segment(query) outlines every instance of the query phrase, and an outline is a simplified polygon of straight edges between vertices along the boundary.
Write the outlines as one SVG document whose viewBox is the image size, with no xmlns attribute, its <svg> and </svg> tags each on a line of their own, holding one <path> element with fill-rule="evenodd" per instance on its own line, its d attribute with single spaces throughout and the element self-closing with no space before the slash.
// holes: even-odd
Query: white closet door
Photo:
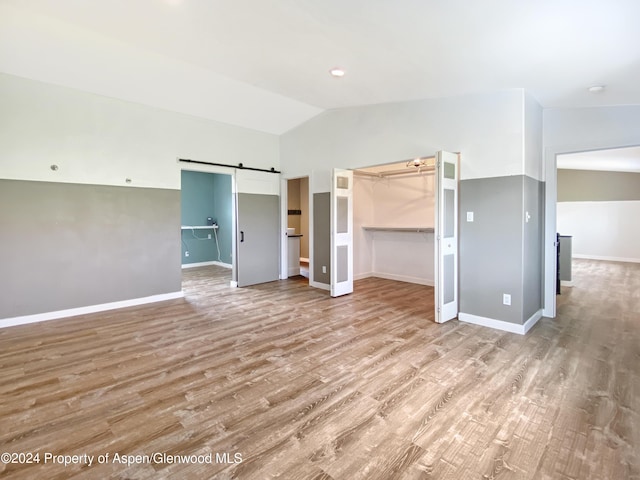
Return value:
<svg viewBox="0 0 640 480">
<path fill-rule="evenodd" d="M 459 175 L 457 154 L 439 151 L 436 155 L 435 222 L 435 238 L 436 242 L 435 255 L 435 271 L 436 275 L 435 288 L 435 314 L 436 322 L 443 323 L 458 316 L 458 181 Z"/>
<path fill-rule="evenodd" d="M 348 170 L 334 169 L 332 178 L 331 197 L 331 296 L 335 297 L 348 294 L 353 292 L 353 172 Z"/>
</svg>

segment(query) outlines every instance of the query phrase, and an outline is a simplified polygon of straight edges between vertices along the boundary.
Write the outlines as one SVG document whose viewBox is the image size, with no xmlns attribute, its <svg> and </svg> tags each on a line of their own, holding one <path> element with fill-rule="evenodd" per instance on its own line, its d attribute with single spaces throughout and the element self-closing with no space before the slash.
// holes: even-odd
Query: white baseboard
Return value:
<svg viewBox="0 0 640 480">
<path fill-rule="evenodd" d="M 573 254 L 571 258 L 580 259 L 585 259 L 596 260 L 609 261 L 631 263 L 640 263 L 640 258 L 615 257 L 607 256 L 584 255 L 582 254 Z"/>
<path fill-rule="evenodd" d="M 461 321 L 487 327 L 522 335 L 526 334 L 542 317 L 542 310 L 539 310 L 533 315 L 523 324 L 516 324 L 499 320 L 474 315 L 460 312 L 457 317 Z"/>
<path fill-rule="evenodd" d="M 313 281 L 309 281 L 309 285 L 312 287 L 319 288 L 324 290 L 331 291 L 331 288 L 329 284 L 326 284 Z"/>
<path fill-rule="evenodd" d="M 300 275 L 300 267 L 292 267 L 288 269 L 288 277 L 296 276 Z"/>
<path fill-rule="evenodd" d="M 573 281 L 561 280 L 561 286 L 572 287 L 574 286 L 574 282 Z"/>
<path fill-rule="evenodd" d="M 187 264 L 182 264 L 182 269 L 186 269 L 198 267 L 214 265 L 219 266 L 230 269 L 232 268 L 232 265 L 216 261 L 207 261 L 205 262 L 199 262 Z"/>
<path fill-rule="evenodd" d="M 0 328 L 28 324 L 63 318 L 100 312 L 157 302 L 175 299 L 184 297 L 184 293 L 181 291 L 171 293 L 155 295 L 127 300 L 62 310 L 37 314 L 1 319 L 0 320 Z"/>
<path fill-rule="evenodd" d="M 371 272 L 367 272 L 367 273 L 354 274 L 354 281 L 372 277 L 376 276 L 375 275 L 375 274 Z"/>
<path fill-rule="evenodd" d="M 434 286 L 434 281 L 429 279 L 422 278 L 402 275 L 392 274 L 376 272 L 368 272 L 354 275 L 354 280 L 359 280 L 361 279 L 374 277 L 375 278 L 380 278 L 398 281 L 403 282 L 423 285 L 430 286 Z"/>
</svg>

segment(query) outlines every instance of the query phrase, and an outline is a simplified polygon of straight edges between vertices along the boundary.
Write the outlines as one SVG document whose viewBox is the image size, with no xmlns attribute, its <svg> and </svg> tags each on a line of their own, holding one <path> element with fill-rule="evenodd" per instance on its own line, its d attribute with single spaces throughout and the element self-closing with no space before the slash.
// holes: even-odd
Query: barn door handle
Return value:
<svg viewBox="0 0 640 480">
<path fill-rule="evenodd" d="M 240 234 L 241 234 L 241 238 L 240 241 L 243 242 L 244 242 L 244 231 L 241 231 Z"/>
</svg>

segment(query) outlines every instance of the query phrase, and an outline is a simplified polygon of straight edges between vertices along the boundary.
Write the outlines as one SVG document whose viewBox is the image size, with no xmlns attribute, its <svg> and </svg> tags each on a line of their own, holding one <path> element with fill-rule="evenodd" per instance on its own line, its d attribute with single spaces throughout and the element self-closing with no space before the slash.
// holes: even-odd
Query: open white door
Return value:
<svg viewBox="0 0 640 480">
<path fill-rule="evenodd" d="M 436 275 L 435 290 L 435 318 L 437 323 L 443 323 L 458 316 L 458 177 L 458 154 L 440 151 L 436 155 L 435 217 L 434 230 L 436 243 L 435 254 L 435 271 Z"/>
<path fill-rule="evenodd" d="M 331 196 L 331 270 L 330 274 L 331 296 L 335 297 L 348 294 L 353 292 L 353 172 L 348 170 L 334 169 L 332 177 Z"/>
</svg>

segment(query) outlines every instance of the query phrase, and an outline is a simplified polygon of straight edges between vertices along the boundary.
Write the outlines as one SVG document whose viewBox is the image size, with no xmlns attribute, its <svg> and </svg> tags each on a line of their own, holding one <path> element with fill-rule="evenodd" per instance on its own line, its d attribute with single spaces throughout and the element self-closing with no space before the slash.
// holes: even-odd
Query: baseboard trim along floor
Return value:
<svg viewBox="0 0 640 480">
<path fill-rule="evenodd" d="M 518 334 L 523 335 L 527 333 L 542 317 L 542 310 L 539 310 L 533 315 L 523 324 L 517 324 L 475 315 L 460 312 L 457 318 L 461 321 L 487 327 Z"/>
<path fill-rule="evenodd" d="M 184 297 L 183 291 L 174 292 L 132 299 L 101 304 L 55 311 L 29 315 L 0 319 L 0 328 L 4 328 L 12 326 L 22 325 L 75 316 L 93 313 L 140 305 L 175 299 Z"/>
</svg>

